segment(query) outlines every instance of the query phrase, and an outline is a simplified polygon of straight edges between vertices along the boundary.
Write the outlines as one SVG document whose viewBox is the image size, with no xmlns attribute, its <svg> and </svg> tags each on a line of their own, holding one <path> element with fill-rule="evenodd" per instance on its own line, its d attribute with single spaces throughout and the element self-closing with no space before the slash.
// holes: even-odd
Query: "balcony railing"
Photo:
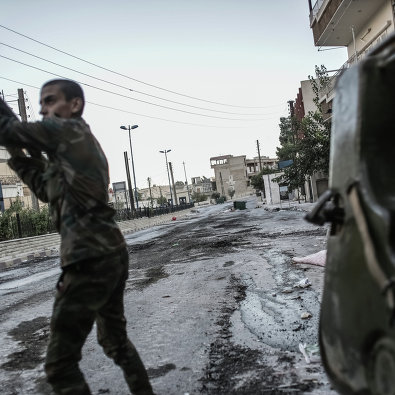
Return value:
<svg viewBox="0 0 395 395">
<path fill-rule="evenodd" d="M 343 71 L 355 64 L 362 59 L 378 44 L 389 34 L 389 29 L 392 23 L 387 22 L 385 26 L 377 32 L 375 36 L 359 51 L 351 56 L 330 78 L 329 84 L 319 90 L 320 99 L 333 97 L 334 93 L 335 85 L 337 79 Z"/>
<path fill-rule="evenodd" d="M 313 8 L 310 14 L 310 24 L 311 26 L 314 20 L 318 16 L 319 12 L 323 7 L 325 3 L 328 3 L 328 0 L 317 0 L 313 7 Z"/>
</svg>

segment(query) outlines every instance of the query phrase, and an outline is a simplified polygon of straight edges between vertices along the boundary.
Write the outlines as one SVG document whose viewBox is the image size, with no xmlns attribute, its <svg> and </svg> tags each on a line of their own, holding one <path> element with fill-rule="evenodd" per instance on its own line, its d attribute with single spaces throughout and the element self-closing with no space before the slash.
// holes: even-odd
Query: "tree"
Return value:
<svg viewBox="0 0 395 395">
<path fill-rule="evenodd" d="M 175 184 L 176 187 L 182 187 L 186 184 L 182 181 L 176 181 Z"/>
<path fill-rule="evenodd" d="M 23 210 L 23 206 L 22 202 L 19 197 L 18 195 L 16 198 L 16 200 L 12 201 L 11 202 L 10 208 L 8 209 L 10 213 L 18 213 L 22 211 Z"/>
<path fill-rule="evenodd" d="M 330 85 L 330 79 L 326 67 L 323 65 L 319 66 L 315 65 L 315 73 L 316 77 L 311 76 L 309 75 L 308 77 L 310 81 L 314 95 L 313 101 L 315 104 L 319 112 L 321 113 L 323 112 L 322 103 L 320 103 L 320 90 L 324 89 Z"/>
<path fill-rule="evenodd" d="M 157 198 L 156 201 L 159 206 L 160 206 L 167 203 L 167 201 L 165 197 L 163 196 L 161 196 Z"/>
<path fill-rule="evenodd" d="M 202 202 L 207 200 L 207 196 L 199 192 L 193 192 L 192 196 L 192 200 L 196 202 Z"/>
<path fill-rule="evenodd" d="M 252 177 L 250 181 L 254 189 L 261 191 L 265 189 L 265 183 L 264 185 L 263 175 L 267 174 L 271 174 L 275 172 L 275 170 L 266 166 L 264 166 L 260 172 L 257 175 L 253 176 Z"/>
<path fill-rule="evenodd" d="M 216 200 L 219 198 L 220 198 L 220 193 L 218 192 L 213 192 L 211 195 L 211 199 Z"/>
<path fill-rule="evenodd" d="M 232 199 L 235 193 L 235 191 L 233 187 L 229 188 L 228 189 L 228 194 L 230 197 Z"/>
<path fill-rule="evenodd" d="M 277 155 L 280 161 L 285 160 L 293 160 L 292 164 L 284 169 L 284 174 L 274 180 L 288 184 L 290 190 L 297 189 L 303 187 L 307 176 L 311 176 L 314 172 L 321 171 L 328 174 L 329 168 L 330 130 L 331 127 L 330 122 L 324 120 L 321 103 L 319 101 L 319 93 L 321 89 L 327 87 L 330 81 L 325 65 L 320 67 L 316 66 L 315 69 L 316 78 L 309 76 L 313 91 L 315 96 L 313 100 L 317 107 L 317 111 L 308 113 L 300 122 L 294 117 L 280 118 L 280 136 L 279 138 L 281 146 L 277 148 Z"/>
</svg>

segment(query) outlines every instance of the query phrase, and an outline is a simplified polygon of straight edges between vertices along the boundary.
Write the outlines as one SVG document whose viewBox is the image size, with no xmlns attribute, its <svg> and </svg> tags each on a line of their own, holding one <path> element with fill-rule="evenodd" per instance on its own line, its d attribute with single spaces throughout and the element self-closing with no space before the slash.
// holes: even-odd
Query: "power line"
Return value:
<svg viewBox="0 0 395 395">
<path fill-rule="evenodd" d="M 261 108 L 267 108 L 272 106 L 244 106 L 228 104 L 207 100 L 192 96 L 180 93 L 145 82 L 115 71 L 84 59 L 50 45 L 18 32 L 12 29 L 0 24 L 0 27 L 13 33 L 32 41 L 56 51 L 93 66 L 98 68 L 123 77 L 145 85 L 168 92 L 177 95 L 185 97 L 192 99 L 214 104 L 231 107 L 256 109 Z"/>
<path fill-rule="evenodd" d="M 195 123 L 178 121 L 164 118 L 156 117 L 144 114 L 132 112 L 130 111 L 97 103 L 87 101 L 86 103 L 96 106 L 116 111 L 126 113 L 143 117 L 153 119 L 174 123 L 194 126 L 201 127 L 209 128 L 228 129 L 240 129 L 240 126 L 220 126 L 200 124 Z M 1 76 L 0 78 L 23 86 L 27 86 L 39 90 L 40 88 L 32 85 L 26 84 L 22 82 L 11 79 Z M 270 120 L 278 117 L 272 117 L 261 120 L 263 121 Z"/>
<path fill-rule="evenodd" d="M 240 121 L 247 122 L 265 120 L 260 118 L 254 119 L 229 118 L 211 115 L 196 113 L 189 111 L 174 108 L 158 104 L 135 98 L 118 93 L 102 88 L 86 83 L 76 80 L 75 81 L 82 85 L 90 87 L 94 89 L 114 95 L 143 103 L 162 108 L 189 114 L 194 115 L 225 120 Z M 23 62 L 5 56 L 0 54 L 0 57 L 19 64 L 53 75 L 60 78 L 67 79 L 67 77 L 57 74 Z"/>
<path fill-rule="evenodd" d="M 265 115 L 269 115 L 271 114 L 251 113 L 240 113 L 224 111 L 206 108 L 183 103 L 176 101 L 164 98 L 144 92 L 133 89 L 126 86 L 115 83 L 80 71 L 63 65 L 23 50 L 2 42 L 0 42 L 0 45 L 2 45 L 17 51 L 28 55 L 54 65 L 76 73 L 83 75 L 102 82 L 124 89 L 128 91 L 137 93 L 146 96 L 169 102 L 180 105 L 198 109 L 208 111 L 234 115 L 249 116 Z"/>
</svg>

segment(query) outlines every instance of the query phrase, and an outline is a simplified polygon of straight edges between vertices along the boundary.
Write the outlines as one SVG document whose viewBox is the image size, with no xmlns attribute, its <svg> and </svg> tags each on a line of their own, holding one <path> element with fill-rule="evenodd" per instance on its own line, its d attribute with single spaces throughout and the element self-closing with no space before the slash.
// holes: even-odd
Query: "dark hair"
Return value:
<svg viewBox="0 0 395 395">
<path fill-rule="evenodd" d="M 74 81 L 65 79 L 55 79 L 47 82 L 42 86 L 42 88 L 53 85 L 58 85 L 61 91 L 65 96 L 66 100 L 69 101 L 74 98 L 82 98 L 82 105 L 81 109 L 78 113 L 74 114 L 79 117 L 82 115 L 85 103 L 84 93 L 80 85 Z"/>
</svg>

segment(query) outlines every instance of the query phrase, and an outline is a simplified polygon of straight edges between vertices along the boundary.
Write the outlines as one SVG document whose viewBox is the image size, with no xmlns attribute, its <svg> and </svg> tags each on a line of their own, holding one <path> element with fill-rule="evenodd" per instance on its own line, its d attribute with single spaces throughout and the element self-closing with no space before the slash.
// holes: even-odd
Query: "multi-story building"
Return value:
<svg viewBox="0 0 395 395">
<path fill-rule="evenodd" d="M 252 189 L 249 185 L 250 183 L 247 175 L 246 156 L 244 155 L 239 156 L 227 155 L 210 158 L 210 164 L 212 169 L 214 169 L 216 184 L 216 188 L 217 192 L 224 196 L 230 197 L 232 192 L 234 191 L 234 197 L 237 197 L 252 193 Z"/>
<path fill-rule="evenodd" d="M 329 112 L 331 109 L 331 103 L 335 94 L 334 89 L 335 82 L 337 77 L 342 70 L 351 66 L 362 58 L 379 43 L 394 31 L 395 11 L 395 0 L 317 0 L 313 6 L 312 0 L 308 0 L 310 12 L 310 26 L 313 32 L 314 42 L 315 46 L 320 47 L 347 47 L 348 59 L 331 78 L 330 83 L 320 91 L 320 99 L 325 105 Z"/>
<path fill-rule="evenodd" d="M 250 182 L 251 178 L 259 173 L 262 168 L 266 167 L 274 169 L 277 169 L 278 158 L 270 158 L 266 156 L 256 157 L 252 159 L 246 159 L 246 155 L 237 156 L 227 155 L 210 158 L 211 169 L 214 169 L 216 188 L 217 192 L 223 196 L 230 197 L 232 192 L 234 191 L 234 197 L 239 197 L 254 194 L 255 191 Z"/>
<path fill-rule="evenodd" d="M 316 104 L 314 103 L 315 95 L 312 88 L 312 84 L 310 80 L 300 81 L 301 85 L 299 89 L 294 103 L 295 103 L 292 113 L 298 121 L 300 121 L 311 112 L 313 113 L 318 110 Z M 308 201 L 315 202 L 328 187 L 328 175 L 322 172 L 315 172 L 313 175 L 308 177 L 304 186 L 301 191 Z M 330 113 L 324 113 L 324 119 L 330 119 Z M 297 131 L 297 137 L 304 138 L 300 131 Z"/>
<path fill-rule="evenodd" d="M 322 87 L 319 92 L 319 100 L 322 109 L 324 120 L 331 121 L 332 103 L 335 93 L 335 82 L 340 73 L 357 62 L 365 56 L 394 30 L 395 12 L 395 0 L 317 0 L 313 5 L 312 0 L 308 0 L 310 15 L 310 24 L 313 34 L 315 47 L 346 47 L 348 56 L 346 63 L 341 66 L 330 77 L 329 83 Z M 315 201 L 327 187 L 328 183 L 325 174 L 318 174 L 309 179 L 308 187 L 306 189 L 306 193 L 311 201 Z M 306 112 L 307 97 L 302 86 L 302 100 Z M 304 116 L 301 110 L 299 114 Z"/>
<path fill-rule="evenodd" d="M 200 193 L 208 195 L 212 195 L 211 194 L 213 190 L 212 187 L 212 183 L 210 179 L 204 176 L 202 177 L 192 177 L 191 180 L 190 190 L 193 192 Z"/>
<path fill-rule="evenodd" d="M 317 111 L 317 107 L 314 102 L 315 96 L 312 87 L 311 80 L 305 80 L 300 82 L 301 85 L 299 89 L 295 100 L 294 109 L 294 114 L 297 120 L 300 121 L 310 112 L 314 112 Z"/>
<path fill-rule="evenodd" d="M 259 158 L 260 157 L 255 157 L 252 159 L 246 159 L 247 173 L 248 178 L 250 179 L 254 176 L 258 174 L 263 168 L 277 169 L 278 159 L 276 158 L 270 158 L 266 156 L 262 156 Z"/>
</svg>

